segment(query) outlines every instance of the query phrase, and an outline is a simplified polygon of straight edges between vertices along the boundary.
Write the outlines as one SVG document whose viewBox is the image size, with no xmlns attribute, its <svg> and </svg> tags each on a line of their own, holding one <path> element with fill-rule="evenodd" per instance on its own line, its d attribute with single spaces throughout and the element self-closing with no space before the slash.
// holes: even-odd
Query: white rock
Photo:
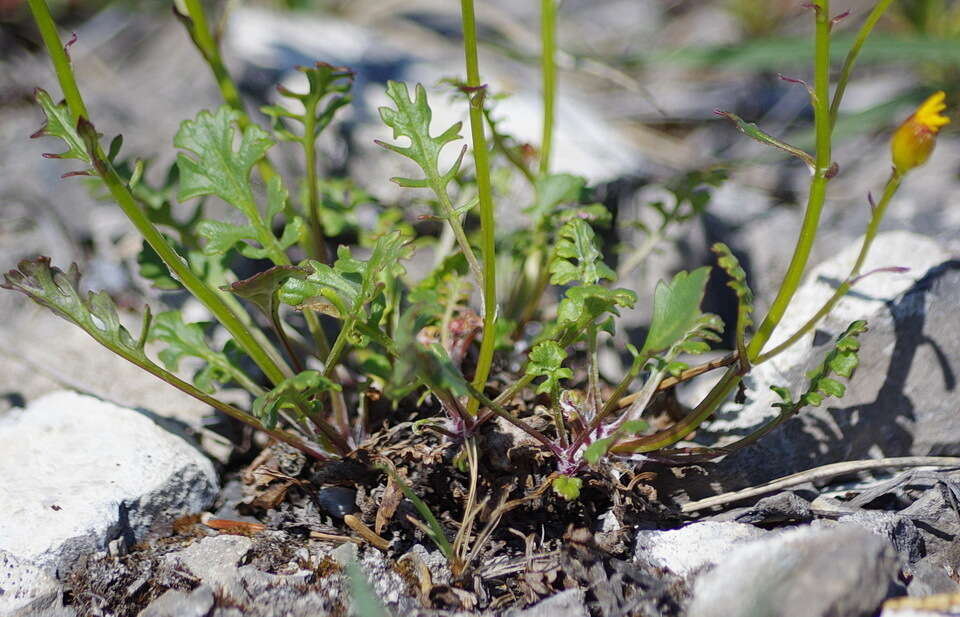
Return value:
<svg viewBox="0 0 960 617">
<path fill-rule="evenodd" d="M 680 576 L 685 576 L 701 568 L 715 564 L 727 554 L 735 545 L 760 538 L 768 532 L 751 525 L 733 522 L 717 522 L 708 521 L 694 523 L 678 529 L 665 531 L 649 530 L 640 531 L 637 536 L 635 558 L 657 567 L 665 568 Z"/>
<path fill-rule="evenodd" d="M 739 546 L 727 552 L 714 568 L 697 579 L 693 586 L 693 599 L 686 613 L 692 617 L 828 617 L 876 614 L 899 570 L 897 555 L 887 541 L 868 531 L 851 526 L 832 529 L 817 529 L 803 527 L 772 533 L 766 538 Z"/>
<path fill-rule="evenodd" d="M 83 554 L 104 550 L 116 537 L 135 542 L 143 539 L 155 525 L 168 523 L 181 515 L 201 511 L 211 504 L 218 490 L 218 481 L 211 462 L 180 438 L 168 433 L 141 413 L 74 392 L 63 391 L 44 396 L 24 409 L 11 411 L 0 419 L 0 505 L 0 549 L 54 575 L 64 572 Z"/>
<path fill-rule="evenodd" d="M 40 569 L 0 549 L 0 614 L 8 617 L 33 615 L 60 603 L 61 590 L 58 581 Z"/>
</svg>

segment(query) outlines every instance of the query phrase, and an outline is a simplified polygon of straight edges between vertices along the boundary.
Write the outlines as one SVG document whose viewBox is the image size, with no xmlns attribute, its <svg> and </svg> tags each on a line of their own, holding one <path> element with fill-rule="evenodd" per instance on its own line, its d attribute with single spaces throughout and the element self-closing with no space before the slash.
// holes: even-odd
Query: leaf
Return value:
<svg viewBox="0 0 960 617">
<path fill-rule="evenodd" d="M 779 140 L 764 132 L 754 123 L 748 123 L 733 113 L 717 110 L 716 114 L 726 118 L 733 122 L 740 131 L 749 137 L 761 143 L 775 147 L 788 153 L 800 159 L 805 163 L 812 173 L 816 170 L 816 163 L 813 157 L 808 153 L 796 147 Z"/>
<path fill-rule="evenodd" d="M 279 265 L 245 279 L 220 287 L 224 291 L 231 292 L 253 303 L 268 317 L 272 317 L 278 308 L 279 303 L 277 297 L 281 288 L 286 281 L 291 279 L 304 280 L 313 271 L 308 268 L 289 265 Z"/>
<path fill-rule="evenodd" d="M 394 277 L 400 276 L 404 270 L 399 263 L 404 254 L 407 239 L 405 235 L 398 231 L 380 236 L 367 262 L 356 260 L 347 246 L 338 247 L 338 258 L 332 267 L 314 260 L 306 260 L 300 265 L 314 271 L 304 279 L 294 278 L 286 280 L 278 296 L 281 302 L 300 308 L 318 308 L 317 299 L 324 298 L 331 304 L 323 311 L 342 319 L 366 319 L 365 308 L 380 292 L 383 274 L 387 272 Z"/>
<path fill-rule="evenodd" d="M 754 296 L 746 280 L 746 274 L 739 262 L 728 246 L 722 243 L 715 243 L 710 250 L 718 255 L 718 264 L 727 274 L 731 279 L 726 283 L 736 294 L 738 302 L 738 316 L 736 328 L 736 338 L 737 348 L 742 354 L 745 349 L 745 333 L 747 328 L 753 325 L 752 314 L 754 308 L 753 304 Z"/>
<path fill-rule="evenodd" d="M 439 157 L 444 145 L 461 138 L 459 133 L 462 123 L 457 122 L 436 137 L 430 136 L 430 125 L 432 114 L 425 89 L 419 83 L 415 89 L 415 99 L 410 98 L 407 85 L 401 82 L 389 81 L 387 85 L 387 95 L 394 103 L 397 108 L 381 107 L 379 111 L 383 122 L 393 130 L 393 138 L 407 137 L 410 141 L 409 147 L 377 141 L 379 145 L 411 159 L 418 164 L 424 173 L 424 178 L 417 179 L 399 177 L 391 179 L 401 186 L 411 188 L 431 188 L 437 193 L 445 192 L 447 186 L 456 176 L 459 171 L 465 148 L 451 168 L 442 174 L 439 169 Z"/>
<path fill-rule="evenodd" d="M 834 374 L 847 379 L 851 379 L 859 362 L 858 354 L 860 347 L 859 336 L 867 331 L 867 323 L 861 319 L 851 323 L 844 332 L 839 335 L 833 347 L 820 364 L 808 374 L 809 382 L 806 391 L 794 402 L 789 390 L 778 386 L 770 387 L 781 398 L 781 402 L 773 405 L 781 409 L 781 417 L 788 417 L 808 405 L 819 406 L 827 396 L 839 398 L 845 394 L 846 386 L 830 376 Z"/>
<path fill-rule="evenodd" d="M 562 379 L 568 379 L 574 377 L 571 369 L 562 367 L 563 360 L 567 357 L 567 353 L 560 345 L 553 341 L 545 341 L 538 344 L 531 350 L 526 368 L 526 375 L 537 377 L 547 377 L 544 381 L 538 385 L 536 393 L 551 393 L 559 391 L 560 386 L 558 382 Z"/>
<path fill-rule="evenodd" d="M 85 294 L 80 291 L 80 273 L 75 263 L 65 272 L 51 265 L 49 257 L 39 257 L 34 259 L 23 260 L 18 263 L 18 270 L 11 270 L 4 275 L 4 282 L 0 287 L 23 293 L 39 304 L 48 308 L 58 315 L 80 327 L 99 342 L 124 357 L 147 360 L 143 348 L 144 340 L 135 340 L 120 322 L 116 305 L 106 292 L 89 292 Z M 150 316 L 148 310 L 144 317 L 145 328 L 149 323 Z"/>
<path fill-rule="evenodd" d="M 205 110 L 200 112 L 194 120 L 183 121 L 174 139 L 174 145 L 192 154 L 197 158 L 184 153 L 177 154 L 177 163 L 180 174 L 179 200 L 183 200 L 206 195 L 215 195 L 246 212 L 255 201 L 250 185 L 250 177 L 253 166 L 263 158 L 274 143 L 266 131 L 252 124 L 242 131 L 239 144 L 235 150 L 240 113 L 224 105 L 213 114 Z"/>
<path fill-rule="evenodd" d="M 562 475 L 552 479 L 552 489 L 559 495 L 568 501 L 572 501 L 579 498 L 583 482 L 580 478 Z"/>
<path fill-rule="evenodd" d="M 599 439 L 590 444 L 583 452 L 583 459 L 591 466 L 596 465 L 602 457 L 606 455 L 606 454 L 615 442 L 615 438 L 611 437 L 606 437 L 608 438 Z"/>
<path fill-rule="evenodd" d="M 261 217 L 252 189 L 250 179 L 253 168 L 275 143 L 264 130 L 252 124 L 243 129 L 236 147 L 240 113 L 223 105 L 215 114 L 205 111 L 200 112 L 195 120 L 183 122 L 174 140 L 176 146 L 186 151 L 178 154 L 177 161 L 180 177 L 179 200 L 214 194 L 242 212 L 248 221 L 244 226 L 206 219 L 197 225 L 198 234 L 209 241 L 203 250 L 209 255 L 220 255 L 236 246 L 244 256 L 254 259 L 269 257 L 276 264 L 288 263 L 284 251 L 298 241 L 306 232 L 302 219 L 290 213 L 280 238 L 275 237 L 272 228 L 273 218 L 286 211 L 287 194 L 278 175 L 267 182 L 267 202 L 266 215 Z"/>
<path fill-rule="evenodd" d="M 577 279 L 586 285 L 594 285 L 602 279 L 615 280 L 617 274 L 602 261 L 602 254 L 597 246 L 595 233 L 589 224 L 580 219 L 575 219 L 562 226 L 554 250 L 554 256 L 550 268 L 551 276 L 550 283 L 558 285 L 569 284 Z"/>
<path fill-rule="evenodd" d="M 350 103 L 351 97 L 347 94 L 352 86 L 354 73 L 345 67 L 338 67 L 318 61 L 313 67 L 299 66 L 295 68 L 306 76 L 309 90 L 305 93 L 296 93 L 282 86 L 277 87 L 278 93 L 283 97 L 299 101 L 304 106 L 304 113 L 297 113 L 278 105 L 261 107 L 261 111 L 272 119 L 273 130 L 280 138 L 291 141 L 306 141 L 311 147 L 314 141 L 330 123 L 338 110 Z M 296 136 L 287 128 L 288 120 L 295 120 L 306 127 L 309 119 L 313 126 L 313 135 Z M 322 109 L 319 104 L 324 98 L 333 96 Z"/>
<path fill-rule="evenodd" d="M 599 318 L 607 314 L 619 315 L 618 307 L 632 308 L 636 304 L 637 297 L 634 292 L 624 289 L 610 289 L 597 285 L 584 285 L 569 288 L 566 293 L 558 308 L 557 325 L 565 339 L 579 336 L 592 324 Z"/>
<path fill-rule="evenodd" d="M 52 98 L 45 90 L 37 88 L 34 93 L 35 100 L 42 110 L 45 116 L 45 122 L 39 130 L 32 134 L 30 138 L 36 138 L 48 136 L 60 138 L 67 147 L 66 151 L 56 154 L 44 154 L 44 158 L 75 159 L 88 164 L 93 164 L 87 152 L 85 144 L 75 127 L 69 110 L 66 103 L 55 103 Z"/>
<path fill-rule="evenodd" d="M 259 396 L 254 400 L 252 412 L 269 430 L 276 426 L 279 416 L 279 412 L 283 409 L 301 410 L 301 403 L 306 402 L 309 406 L 309 399 L 328 391 L 340 391 L 340 386 L 322 375 L 319 371 L 306 370 L 284 380 L 271 390 Z M 316 411 L 311 408 L 306 411 Z"/>
<path fill-rule="evenodd" d="M 200 323 L 185 324 L 179 311 L 167 311 L 156 315 L 149 333 L 149 340 L 166 343 L 167 347 L 159 352 L 159 358 L 167 369 L 173 372 L 178 371 L 180 360 L 185 357 L 195 357 L 205 361 L 205 366 L 194 375 L 194 383 L 200 389 L 208 393 L 215 392 L 215 383 L 224 384 L 234 381 L 245 387 L 253 383 L 238 366 L 239 357 L 237 347 L 229 341 L 222 352 L 213 351 L 207 344 L 204 330 L 210 324 Z"/>
<path fill-rule="evenodd" d="M 244 256 L 250 259 L 261 259 L 270 258 L 285 250 L 297 242 L 305 231 L 305 226 L 300 216 L 290 216 L 279 239 L 267 227 L 274 217 L 284 210 L 287 194 L 278 177 L 273 177 L 268 184 L 268 208 L 266 218 L 261 222 L 260 215 L 255 210 L 251 224 L 239 225 L 217 220 L 203 219 L 196 226 L 196 233 L 207 241 L 203 249 L 204 254 L 211 256 L 222 256 L 235 247 Z"/>
<path fill-rule="evenodd" d="M 653 315 L 649 331 L 641 352 L 656 352 L 668 349 L 695 327 L 702 314 L 700 307 L 711 268 L 705 266 L 691 272 L 682 271 L 675 275 L 670 283 L 658 282 L 655 292 Z"/>
<path fill-rule="evenodd" d="M 538 177 L 535 183 L 535 202 L 523 211 L 528 214 L 537 222 L 551 216 L 561 204 L 578 201 L 582 192 L 586 185 L 586 178 L 569 174 L 552 174 Z"/>
</svg>

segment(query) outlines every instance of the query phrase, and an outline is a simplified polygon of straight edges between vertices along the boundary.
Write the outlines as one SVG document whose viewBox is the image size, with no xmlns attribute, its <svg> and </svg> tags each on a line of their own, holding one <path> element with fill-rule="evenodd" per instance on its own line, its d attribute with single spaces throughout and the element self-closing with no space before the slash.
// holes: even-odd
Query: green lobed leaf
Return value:
<svg viewBox="0 0 960 617">
<path fill-rule="evenodd" d="M 39 304 L 80 327 L 102 344 L 124 356 L 145 359 L 142 340 L 135 340 L 120 322 L 116 306 L 107 292 L 80 292 L 81 275 L 75 263 L 65 272 L 51 265 L 49 257 L 39 257 L 34 259 L 23 260 L 18 263 L 18 270 L 11 270 L 4 275 L 4 282 L 0 287 L 23 293 Z M 150 320 L 148 311 L 144 321 Z"/>
<path fill-rule="evenodd" d="M 300 265 L 313 271 L 305 279 L 293 278 L 286 280 L 280 291 L 279 298 L 281 302 L 297 307 L 323 311 L 342 319 L 354 318 L 363 320 L 367 316 L 364 307 L 373 301 L 380 292 L 383 282 L 381 277 L 386 273 L 393 277 L 399 277 L 404 270 L 400 262 L 406 250 L 407 238 L 402 232 L 396 231 L 379 237 L 367 262 L 354 259 L 349 248 L 344 246 L 338 247 L 338 258 L 332 267 L 315 260 L 307 260 Z M 324 305 L 316 301 L 322 297 L 330 304 Z"/>
<path fill-rule="evenodd" d="M 160 351 L 158 356 L 168 370 L 174 373 L 178 370 L 181 358 L 194 357 L 203 360 L 205 364 L 194 376 L 194 384 L 200 389 L 208 393 L 214 392 L 217 384 L 226 384 L 235 380 L 245 387 L 252 383 L 238 366 L 239 356 L 236 346 L 229 343 L 221 352 L 214 351 L 208 346 L 205 335 L 206 323 L 185 324 L 179 311 L 167 311 L 156 315 L 149 332 L 149 340 L 166 343 L 167 347 Z"/>
<path fill-rule="evenodd" d="M 279 412 L 283 409 L 290 409 L 296 411 L 301 409 L 301 402 L 316 398 L 319 394 L 333 390 L 338 391 L 342 388 L 316 370 L 306 370 L 284 380 L 271 390 L 257 397 L 253 402 L 252 413 L 269 429 L 275 428 L 279 418 Z"/>
<path fill-rule="evenodd" d="M 573 373 L 571 369 L 562 366 L 564 360 L 567 356 L 566 352 L 560 345 L 553 341 L 545 341 L 538 344 L 531 350 L 526 367 L 526 374 L 530 376 L 547 378 L 536 388 L 536 393 L 553 393 L 559 390 L 559 383 L 561 379 L 569 379 L 573 377 Z"/>
<path fill-rule="evenodd" d="M 618 307 L 632 308 L 635 304 L 637 297 L 634 292 L 624 289 L 611 289 L 596 285 L 585 285 L 568 288 L 558 308 L 558 326 L 582 331 L 600 317 L 608 313 L 619 316 Z"/>
<path fill-rule="evenodd" d="M 726 272 L 730 279 L 727 284 L 736 294 L 738 302 L 738 316 L 736 330 L 737 349 L 742 352 L 745 348 L 745 333 L 747 328 L 753 324 L 752 315 L 754 309 L 753 302 L 754 298 L 751 290 L 746 281 L 746 273 L 728 246 L 722 243 L 717 243 L 712 246 L 711 250 L 718 255 L 718 265 Z"/>
<path fill-rule="evenodd" d="M 277 89 L 281 96 L 299 101 L 304 106 L 304 113 L 297 113 L 280 105 L 262 107 L 261 111 L 272 119 L 272 129 L 282 139 L 292 141 L 306 141 L 311 144 L 329 124 L 338 110 L 350 103 L 351 98 L 348 94 L 352 86 L 354 73 L 345 67 L 338 67 L 318 61 L 313 67 L 299 66 L 295 69 L 307 76 L 308 90 L 304 93 L 297 93 L 279 85 Z M 314 130 L 312 135 L 297 136 L 288 128 L 290 119 L 305 125 L 309 114 L 313 115 Z M 331 96 L 324 107 L 320 106 L 321 100 Z"/>
<path fill-rule="evenodd" d="M 253 166 L 259 162 L 274 144 L 268 133 L 256 125 L 250 125 L 242 131 L 238 147 L 234 146 L 239 128 L 239 113 L 224 104 L 213 114 L 205 110 L 200 112 L 195 119 L 183 122 L 174 139 L 175 146 L 188 152 L 178 154 L 177 161 L 180 174 L 179 200 L 183 200 L 206 195 L 216 195 L 226 202 L 246 211 L 255 201 L 250 184 L 250 177 Z"/>
<path fill-rule="evenodd" d="M 431 136 L 430 129 L 432 114 L 428 101 L 426 90 L 419 83 L 415 88 L 415 98 L 411 99 L 406 83 L 389 81 L 386 94 L 395 103 L 395 108 L 381 107 L 379 111 L 383 122 L 393 130 L 393 138 L 407 137 L 411 144 L 404 146 L 377 141 L 379 145 L 411 159 L 418 164 L 424 173 L 424 178 L 418 179 L 397 177 L 392 180 L 402 186 L 413 188 L 431 188 L 437 192 L 445 191 L 447 186 L 456 176 L 459 171 L 463 155 L 463 151 L 450 169 L 442 173 L 439 168 L 439 156 L 445 145 L 461 138 L 459 133 L 462 123 L 458 122 L 451 126 L 436 137 Z"/>
<path fill-rule="evenodd" d="M 219 221 L 204 220 L 197 225 L 197 233 L 208 241 L 204 249 L 208 255 L 222 254 L 235 247 L 245 256 L 254 259 L 270 257 L 277 264 L 287 262 L 283 252 L 306 234 L 306 228 L 301 218 L 286 210 L 288 194 L 277 175 L 268 180 L 266 215 L 261 217 L 251 185 L 252 169 L 275 143 L 264 130 L 252 124 L 242 130 L 237 147 L 240 113 L 223 105 L 214 115 L 204 110 L 194 120 L 183 122 L 174 140 L 175 145 L 185 151 L 178 154 L 177 163 L 180 176 L 179 200 L 209 195 L 214 195 L 240 210 L 247 219 L 247 224 L 237 225 Z M 287 214 L 287 221 L 280 238 L 275 237 L 272 228 L 273 219 L 282 213 Z"/>
<path fill-rule="evenodd" d="M 669 284 L 663 281 L 658 282 L 655 292 L 653 315 L 649 331 L 641 352 L 657 352 L 667 349 L 686 336 L 689 331 L 694 328 L 703 315 L 700 308 L 710 272 L 710 267 L 702 267 L 690 272 L 682 271 L 675 275 Z"/>
<path fill-rule="evenodd" d="M 91 160 L 86 150 L 84 142 L 73 124 L 72 117 L 66 103 L 55 103 L 51 96 L 43 89 L 37 88 L 34 93 L 35 99 L 45 115 L 45 121 L 42 127 L 30 137 L 37 138 L 47 136 L 60 138 L 67 147 L 66 151 L 56 154 L 43 154 L 47 158 L 76 159 L 91 165 Z"/>
<path fill-rule="evenodd" d="M 859 336 L 867 331 L 867 323 L 861 319 L 851 323 L 844 332 L 838 336 L 833 348 L 829 351 L 822 362 L 808 374 L 809 382 L 806 390 L 795 402 L 788 389 L 777 386 L 770 386 L 782 400 L 773 405 L 780 408 L 782 415 L 792 415 L 807 405 L 820 406 L 827 396 L 839 398 L 845 394 L 846 386 L 830 376 L 833 374 L 848 379 L 852 377 L 859 362 L 858 354 L 860 347 Z"/>
<path fill-rule="evenodd" d="M 579 498 L 583 483 L 582 479 L 565 475 L 561 475 L 553 479 L 551 484 L 553 491 L 568 501 L 572 501 Z"/>
<path fill-rule="evenodd" d="M 603 279 L 616 280 L 616 273 L 602 261 L 602 254 L 597 245 L 596 236 L 591 226 L 585 220 L 575 219 L 567 223 L 561 228 L 554 249 L 554 256 L 550 268 L 551 275 L 550 284 L 563 285 L 578 280 L 587 285 L 594 285 Z"/>
</svg>

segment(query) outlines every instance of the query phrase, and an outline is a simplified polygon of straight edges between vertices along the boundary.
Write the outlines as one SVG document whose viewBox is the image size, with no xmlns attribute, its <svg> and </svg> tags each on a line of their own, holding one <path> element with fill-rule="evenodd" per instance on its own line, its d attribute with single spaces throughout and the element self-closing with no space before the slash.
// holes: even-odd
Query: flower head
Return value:
<svg viewBox="0 0 960 617">
<path fill-rule="evenodd" d="M 934 149 L 937 135 L 941 127 L 949 123 L 950 119 L 942 114 L 946 108 L 944 91 L 939 91 L 928 98 L 897 130 L 894 134 L 891 141 L 891 147 L 893 163 L 897 172 L 902 174 L 925 163 Z"/>
</svg>

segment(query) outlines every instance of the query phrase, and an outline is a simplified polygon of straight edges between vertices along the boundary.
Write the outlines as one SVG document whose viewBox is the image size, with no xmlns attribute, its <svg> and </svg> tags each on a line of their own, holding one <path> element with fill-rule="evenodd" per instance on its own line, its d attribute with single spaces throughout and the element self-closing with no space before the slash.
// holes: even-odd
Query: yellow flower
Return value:
<svg viewBox="0 0 960 617">
<path fill-rule="evenodd" d="M 937 134 L 941 127 L 949 123 L 951 119 L 941 114 L 946 108 L 944 91 L 939 91 L 928 98 L 897 130 L 894 134 L 891 141 L 891 147 L 893 163 L 897 172 L 902 174 L 925 163 L 934 149 Z"/>
</svg>

